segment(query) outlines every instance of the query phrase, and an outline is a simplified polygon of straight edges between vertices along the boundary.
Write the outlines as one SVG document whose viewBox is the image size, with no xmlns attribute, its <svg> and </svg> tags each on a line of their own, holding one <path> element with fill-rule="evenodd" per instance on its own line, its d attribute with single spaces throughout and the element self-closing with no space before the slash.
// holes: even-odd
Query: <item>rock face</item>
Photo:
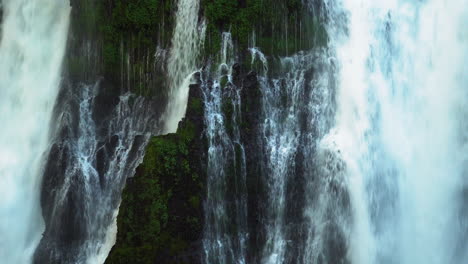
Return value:
<svg viewBox="0 0 468 264">
<path fill-rule="evenodd" d="M 262 194 L 261 174 L 262 146 L 260 138 L 260 121 L 262 116 L 261 103 L 261 95 L 257 75 L 254 71 L 246 72 L 245 68 L 238 64 L 233 67 L 235 85 L 241 88 L 241 115 L 242 121 L 240 131 L 241 140 L 245 149 L 246 161 L 246 181 L 247 191 L 248 231 L 251 234 L 259 234 L 260 228 L 259 202 Z M 249 236 L 248 246 L 251 250 L 248 251 L 247 260 L 248 263 L 254 263 L 254 257 L 252 253 L 257 251 L 259 239 L 258 235 Z"/>
<path fill-rule="evenodd" d="M 152 138 L 147 148 L 144 161 L 138 168 L 135 176 L 128 179 L 123 194 L 117 221 L 118 225 L 118 234 L 117 241 L 106 262 L 107 263 L 197 263 L 201 260 L 200 236 L 203 225 L 203 213 L 202 208 L 205 173 L 205 162 L 206 152 L 203 134 L 203 105 L 199 84 L 191 85 L 187 113 L 186 117 L 180 122 L 176 133 Z"/>
<path fill-rule="evenodd" d="M 72 263 L 81 262 L 98 252 L 84 250 L 91 244 L 103 241 L 108 225 L 112 222 L 113 208 L 117 208 L 126 175 L 132 175 L 136 165 L 143 153 L 149 135 L 156 126 L 158 115 L 153 101 L 138 97 L 127 97 L 123 98 L 108 96 L 102 91 L 103 87 L 84 85 L 64 89 L 60 102 L 56 107 L 57 121 L 53 141 L 45 166 L 41 197 L 42 212 L 46 226 L 42 239 L 35 253 L 35 263 Z M 129 100 L 135 100 L 134 104 L 129 104 Z"/>
<path fill-rule="evenodd" d="M 161 263 L 200 263 L 203 256 L 202 240 L 204 215 L 203 210 L 206 188 L 207 145 L 205 132 L 203 95 L 200 84 L 191 85 L 186 116 L 180 123 L 176 133 L 153 137 L 147 148 L 144 161 L 138 168 L 135 176 L 128 179 L 122 197 L 118 219 L 118 232 L 117 241 L 105 263 L 111 264 L 128 263 L 140 263 L 144 264 Z M 245 147 L 249 153 L 249 180 L 253 198 L 250 207 L 256 208 L 256 174 L 257 169 L 255 159 L 258 152 L 258 119 L 260 115 L 259 101 L 260 97 L 257 78 L 254 72 L 247 72 L 237 63 L 234 67 L 233 77 L 236 86 L 242 88 L 243 110 L 242 139 L 246 142 Z M 251 218 L 254 223 L 258 218 L 253 214 Z M 254 224 L 251 229 L 256 229 Z"/>
<path fill-rule="evenodd" d="M 46 227 L 42 240 L 35 254 L 35 263 L 69 263 L 84 262 L 83 247 L 89 240 L 102 241 L 103 233 L 90 227 L 98 221 L 111 222 L 113 216 L 108 212 L 90 219 L 84 212 L 95 212 L 86 203 L 115 209 L 121 200 L 117 241 L 106 263 L 199 263 L 202 257 L 203 207 L 206 191 L 207 144 L 205 135 L 204 102 L 201 84 L 191 85 L 186 118 L 180 122 L 177 133 L 151 138 L 143 162 L 136 170 L 134 177 L 132 167 L 136 165 L 150 134 L 158 135 L 162 114 L 167 104 L 166 76 L 164 67 L 173 29 L 176 0 L 144 0 L 140 1 L 118 0 L 71 0 L 72 10 L 71 32 L 67 51 L 65 79 L 55 110 L 57 120 L 61 120 L 55 129 L 54 141 L 46 162 L 41 201 Z M 200 13 L 207 21 L 207 33 L 203 58 L 205 65 L 216 56 L 221 48 L 222 31 L 231 31 L 239 63 L 233 66 L 233 82 L 240 90 L 242 123 L 236 123 L 246 155 L 246 179 L 249 234 L 248 253 L 255 252 L 264 239 L 260 201 L 265 201 L 265 187 L 262 177 L 263 151 L 260 128 L 261 110 L 261 94 L 256 73 L 243 63 L 250 60 L 248 47 L 252 31 L 256 32 L 258 46 L 268 55 L 274 56 L 290 54 L 315 45 L 315 39 L 306 39 L 297 24 L 304 25 L 305 33 L 324 30 L 304 15 L 300 0 L 280 1 L 279 5 L 269 5 L 273 0 L 232 1 L 218 0 L 202 0 Z M 83 134 L 82 100 L 83 88 L 96 84 L 100 87 L 92 96 L 89 121 L 95 125 L 92 160 L 89 164 L 96 170 L 91 193 L 81 171 L 72 171 L 78 159 L 74 152 L 79 141 L 90 136 Z M 126 163 L 114 154 L 122 143 L 129 152 L 130 162 L 112 182 L 109 177 L 112 161 Z M 120 117 L 122 99 L 128 94 L 132 94 L 127 100 L 129 108 Z M 95 193 L 105 193 L 110 199 L 103 204 L 97 198 L 89 199 Z M 137 133 L 125 134 L 126 125 L 123 121 L 128 119 Z M 247 256 L 248 263 L 255 263 L 255 256 Z M 228 125 L 233 123 L 228 114 L 224 113 Z M 276 10 L 268 10 L 263 6 L 277 6 Z M 119 193 L 125 185 L 122 200 Z M 286 30 L 272 30 L 284 26 Z"/>
<path fill-rule="evenodd" d="M 163 62 L 156 65 L 153 60 L 165 60 L 164 56 L 154 57 L 152 45 L 164 47 L 168 42 L 168 38 L 161 37 L 162 32 L 153 39 L 144 39 L 132 40 L 133 36 L 159 27 L 161 20 L 156 20 L 147 26 L 145 21 L 130 21 L 129 17 L 119 15 L 142 7 L 127 2 L 117 5 L 117 1 L 72 0 L 71 23 L 65 65 L 64 76 L 54 111 L 54 122 L 51 135 L 52 145 L 45 162 L 41 196 L 42 213 L 45 221 L 45 230 L 41 241 L 34 255 L 34 263 L 84 263 L 88 257 L 100 254 L 86 248 L 96 248 L 105 239 L 107 227 L 112 222 L 113 212 L 120 202 L 120 192 L 124 185 L 126 176 L 134 174 L 134 168 L 142 155 L 150 134 L 157 134 L 161 115 L 166 105 L 164 75 L 160 73 Z M 158 6 L 158 14 L 171 13 L 171 6 L 167 5 L 168 10 Z M 171 24 L 166 20 L 167 30 L 166 34 L 170 34 Z M 124 57 L 128 59 L 126 64 L 122 63 Z M 147 1 L 139 5 L 146 5 L 152 1 Z M 148 53 L 151 58 L 151 64 L 148 60 Z"/>
<path fill-rule="evenodd" d="M 203 212 L 202 208 L 205 173 L 204 167 L 206 152 L 203 134 L 203 106 L 200 85 L 196 84 L 190 86 L 190 92 L 187 113 L 186 117 L 179 123 L 177 133 L 153 137 L 148 145 L 143 163 L 138 167 L 134 177 L 128 178 L 123 194 L 117 221 L 118 229 L 117 241 L 108 258 L 106 263 L 196 263 L 201 260 L 200 236 L 203 225 Z"/>
</svg>

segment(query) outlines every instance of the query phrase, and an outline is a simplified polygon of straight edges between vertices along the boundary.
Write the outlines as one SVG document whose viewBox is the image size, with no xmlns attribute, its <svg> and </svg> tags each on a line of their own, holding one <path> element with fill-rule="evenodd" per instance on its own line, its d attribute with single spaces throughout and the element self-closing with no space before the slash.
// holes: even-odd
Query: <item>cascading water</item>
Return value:
<svg viewBox="0 0 468 264">
<path fill-rule="evenodd" d="M 204 40 L 205 36 L 206 25 L 204 21 L 199 22 L 199 0 L 178 0 L 176 16 L 176 25 L 174 31 L 174 35 L 172 39 L 172 47 L 169 54 L 167 69 L 169 82 L 169 103 L 166 110 L 165 117 L 165 133 L 175 132 L 179 122 L 185 115 L 189 91 L 189 85 L 191 81 L 193 73 L 198 69 L 196 64 L 200 50 Z"/>
<path fill-rule="evenodd" d="M 245 152 L 240 137 L 239 125 L 241 121 L 240 111 L 241 107 L 240 88 L 235 85 L 232 76 L 232 67 L 235 61 L 233 44 L 230 33 L 223 33 L 221 49 L 218 68 L 215 70 L 212 83 L 202 79 L 202 84 L 205 106 L 206 136 L 208 140 L 207 195 L 205 205 L 205 214 L 204 247 L 204 263 L 246 263 L 247 223 L 247 210 L 245 158 Z"/>
<path fill-rule="evenodd" d="M 331 87 L 331 68 L 327 59 L 327 51 L 321 47 L 305 52 L 300 52 L 290 57 L 284 57 L 275 62 L 278 69 L 269 73 L 266 58 L 258 49 L 251 49 L 252 59 L 261 61 L 263 72 L 259 80 L 262 93 L 262 113 L 261 136 L 265 150 L 265 163 L 262 177 L 267 191 L 263 222 L 265 231 L 265 241 L 259 254 L 259 261 L 266 264 L 281 263 L 322 263 L 324 259 L 313 255 L 338 254 L 330 244 L 324 229 L 330 230 L 330 226 L 335 227 L 339 217 L 324 212 L 330 212 L 340 198 L 320 199 L 318 194 L 328 196 L 330 191 L 328 174 L 324 173 L 325 161 L 312 157 L 320 155 L 316 150 L 318 139 L 330 128 L 329 119 L 333 112 L 333 95 Z"/>
<path fill-rule="evenodd" d="M 2 34 L 0 49 L 0 121 L 3 126 L 0 133 L 0 191 L 1 195 L 0 208 L 0 258 L 3 263 L 29 263 L 39 240 L 43 227 L 39 201 L 41 178 L 41 166 L 47 146 L 50 120 L 60 81 L 61 67 L 64 54 L 68 30 L 70 7 L 66 1 L 31 0 L 5 0 L 0 3 L 3 10 Z"/>
<path fill-rule="evenodd" d="M 72 81 L 63 89 L 55 110 L 58 122 L 54 132 L 54 138 L 46 168 L 42 196 L 43 213 L 47 224 L 41 244 L 35 254 L 35 263 L 103 263 L 115 241 L 116 227 L 115 223 L 122 189 L 127 178 L 133 175 L 144 155 L 145 148 L 151 136 L 166 132 L 174 132 L 185 111 L 188 93 L 188 87 L 198 54 L 198 48 L 204 36 L 204 23 L 198 24 L 199 1 L 181 0 L 178 7 L 171 51 L 169 55 L 167 68 L 170 90 L 168 105 L 164 118 L 166 129 L 160 128 L 161 117 L 155 100 L 129 93 L 135 80 L 146 82 L 141 72 L 134 72 L 130 60 L 130 56 L 122 51 L 120 97 L 112 93 L 117 87 L 106 79 L 94 82 L 93 77 L 88 83 Z M 155 63 L 165 63 L 165 51 L 157 49 Z M 85 56 L 97 56 L 91 50 L 86 49 Z M 133 78 L 136 74 L 140 74 L 140 78 Z M 160 65 L 154 66 L 164 68 Z"/>
<path fill-rule="evenodd" d="M 343 165 L 344 183 L 348 191 L 351 210 L 351 220 L 348 226 L 348 261 L 355 264 L 380 263 L 428 263 L 433 264 L 466 263 L 468 256 L 467 232 L 468 228 L 466 163 L 468 158 L 466 124 L 468 85 L 467 65 L 468 53 L 467 14 L 467 1 L 446 1 L 440 0 L 418 1 L 357 1 L 326 1 L 329 20 L 330 47 L 336 55 L 332 60 L 337 63 L 337 110 L 334 128 L 324 137 L 322 146 L 341 158 Z"/>
<path fill-rule="evenodd" d="M 241 68 L 230 34 L 223 33 L 219 58 L 199 74 L 204 102 L 205 135 L 207 147 L 205 218 L 202 262 L 217 264 L 245 263 L 390 264 L 464 264 L 468 258 L 468 186 L 465 167 L 468 161 L 466 132 L 468 69 L 467 0 L 454 1 L 440 0 L 310 0 L 300 2 L 324 16 L 317 19 L 326 24 L 329 46 L 304 50 L 287 57 L 266 56 L 257 48 L 251 48 L 252 66 L 258 73 L 234 73 Z M 190 82 L 198 61 L 205 36 L 205 22 L 199 18 L 200 0 L 179 0 L 172 44 L 167 61 L 169 103 L 163 118 L 165 129 L 158 129 L 161 120 L 152 100 L 125 92 L 145 73 L 132 71 L 131 58 L 122 50 L 120 95 L 103 93 L 106 80 L 63 83 L 60 95 L 56 102 L 67 35 L 70 9 L 68 1 L 30 0 L 3 0 L 0 54 L 0 121 L 3 125 L 0 135 L 0 263 L 29 263 L 43 232 L 43 237 L 34 256 L 35 263 L 103 263 L 115 239 L 115 222 L 121 191 L 128 176 L 133 175 L 144 154 L 145 147 L 152 134 L 174 132 L 185 113 Z M 288 52 L 288 27 L 285 23 L 284 32 L 278 32 Z M 158 49 L 156 63 L 165 64 L 165 50 Z M 44 231 L 40 200 L 46 227 Z M 39 199 L 43 173 L 43 192 Z M 246 122 L 248 114 L 257 115 Z M 84 56 L 94 57 L 89 50 Z M 48 149 L 48 136 L 53 142 Z"/>
<path fill-rule="evenodd" d="M 43 210 L 47 226 L 41 246 L 36 253 L 35 263 L 103 263 L 115 241 L 116 229 L 116 218 L 122 189 L 128 176 L 134 174 L 144 155 L 145 148 L 151 136 L 157 133 L 158 121 L 154 103 L 142 97 L 127 93 L 118 98 L 119 102 L 105 118 L 99 116 L 99 103 L 98 96 L 101 85 L 99 81 L 93 85 L 80 84 L 74 90 L 71 86 L 64 90 L 57 108 L 58 113 L 55 136 L 45 171 L 46 177 L 44 188 L 54 190 L 43 194 Z M 67 231 L 70 225 L 74 226 L 73 230 Z"/>
</svg>

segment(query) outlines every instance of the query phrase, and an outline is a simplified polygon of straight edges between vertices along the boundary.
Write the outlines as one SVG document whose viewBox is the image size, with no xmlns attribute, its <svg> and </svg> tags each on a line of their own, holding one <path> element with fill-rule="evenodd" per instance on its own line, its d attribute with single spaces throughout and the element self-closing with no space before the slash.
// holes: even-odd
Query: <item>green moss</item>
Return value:
<svg viewBox="0 0 468 264">
<path fill-rule="evenodd" d="M 217 54 L 221 46 L 221 33 L 224 31 L 232 31 L 234 39 L 245 45 L 247 44 L 248 36 L 252 30 L 252 21 L 249 21 L 247 14 L 251 12 L 251 7 L 249 6 L 248 8 L 241 6 L 239 1 L 225 0 L 202 0 L 202 7 L 204 11 L 204 14 L 208 21 L 207 34 L 205 49 L 206 55 L 210 55 Z"/>
<path fill-rule="evenodd" d="M 198 115 L 202 115 L 203 113 L 203 103 L 201 99 L 197 98 L 191 98 L 188 103 L 188 108 L 187 110 Z"/>
<path fill-rule="evenodd" d="M 224 115 L 224 123 L 227 133 L 232 135 L 234 128 L 234 120 L 232 120 L 233 118 L 234 106 L 231 99 L 229 98 L 223 98 L 221 109 Z"/>
<path fill-rule="evenodd" d="M 118 87 L 122 79 L 131 84 L 129 88 L 134 92 L 141 95 L 150 96 L 154 96 L 154 83 L 160 82 L 157 78 L 158 74 L 151 74 L 154 70 L 154 50 L 157 46 L 164 48 L 169 47 L 173 26 L 173 22 L 174 0 L 104 0 L 100 1 L 96 1 L 96 6 L 93 11 L 95 19 L 96 30 L 101 41 L 102 67 L 103 74 Z M 121 76 L 123 72 L 125 76 Z"/>
<path fill-rule="evenodd" d="M 140 264 L 153 263 L 152 260 L 154 256 L 154 249 L 148 245 L 137 247 L 120 247 L 112 251 L 112 255 L 106 261 L 106 263 L 121 264 L 125 264 L 129 263 Z M 127 262 L 131 259 L 131 262 Z"/>
<path fill-rule="evenodd" d="M 138 167 L 136 176 L 128 180 L 123 193 L 118 219 L 118 235 L 117 242 L 105 263 L 140 263 L 151 264 L 166 260 L 178 255 L 187 250 L 191 242 L 196 239 L 201 230 L 201 216 L 200 203 L 201 197 L 200 172 L 197 168 L 198 161 L 194 158 L 192 148 L 196 142 L 195 137 L 195 125 L 188 120 L 181 123 L 177 133 L 163 136 L 153 137 L 148 145 L 143 163 Z"/>
<path fill-rule="evenodd" d="M 208 57 L 213 54 L 218 54 L 221 48 L 221 35 L 219 29 L 212 23 L 208 23 L 206 31 L 205 48 L 205 56 Z"/>
<path fill-rule="evenodd" d="M 200 207 L 200 197 L 196 196 L 192 196 L 189 198 L 189 202 L 191 206 L 195 209 L 199 209 Z"/>
<path fill-rule="evenodd" d="M 221 33 L 224 31 L 231 31 L 233 39 L 241 52 L 246 52 L 246 48 L 250 45 L 254 45 L 258 47 L 267 55 L 281 56 L 290 55 L 301 50 L 309 49 L 315 46 L 326 44 L 326 37 L 323 36 L 325 32 L 317 18 L 310 14 L 300 0 L 287 0 L 278 2 L 274 0 L 247 0 L 243 1 L 221 0 L 203 0 L 202 3 L 204 14 L 208 21 L 205 51 L 207 56 L 218 54 L 221 41 Z M 255 31 L 256 38 L 256 43 L 252 43 L 254 39 L 251 37 Z"/>
<path fill-rule="evenodd" d="M 185 250 L 188 246 L 188 244 L 184 239 L 180 238 L 172 238 L 170 243 L 169 246 L 170 255 L 172 256 L 176 256 L 177 255 L 181 252 Z"/>
<path fill-rule="evenodd" d="M 213 23 L 220 25 L 231 22 L 236 16 L 239 8 L 238 1 L 226 0 L 205 0 L 206 5 L 205 12 L 206 16 L 210 18 Z"/>
<path fill-rule="evenodd" d="M 220 86 L 221 88 L 225 88 L 228 82 L 228 77 L 226 76 L 222 76 L 220 80 Z"/>
</svg>

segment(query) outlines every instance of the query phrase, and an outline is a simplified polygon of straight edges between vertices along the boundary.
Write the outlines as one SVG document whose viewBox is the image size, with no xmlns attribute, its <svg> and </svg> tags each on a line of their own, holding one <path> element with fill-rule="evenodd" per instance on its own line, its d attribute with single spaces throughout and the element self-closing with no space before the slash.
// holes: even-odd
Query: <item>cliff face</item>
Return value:
<svg viewBox="0 0 468 264">
<path fill-rule="evenodd" d="M 144 161 L 137 169 L 134 177 L 128 179 L 124 190 L 117 220 L 118 230 L 117 241 L 105 263 L 198 263 L 201 258 L 201 245 L 200 236 L 203 225 L 203 209 L 202 211 L 204 181 L 206 177 L 206 169 L 204 165 L 206 160 L 206 146 L 203 134 L 203 102 L 199 85 L 191 85 L 189 103 L 186 117 L 180 122 L 177 133 L 153 137 L 150 141 L 146 150 Z"/>
<path fill-rule="evenodd" d="M 106 230 L 112 227 L 114 211 L 119 206 L 117 241 L 105 263 L 199 263 L 203 257 L 203 237 L 206 233 L 205 226 L 209 143 L 206 136 L 207 116 L 206 107 L 207 93 L 216 83 L 226 86 L 226 78 L 218 80 L 211 73 L 220 63 L 219 54 L 223 52 L 223 32 L 231 31 L 233 62 L 229 67 L 234 91 L 223 92 L 221 112 L 227 136 L 238 145 L 226 162 L 226 182 L 237 185 L 239 173 L 245 174 L 245 195 L 238 189 L 228 189 L 225 195 L 226 201 L 233 201 L 241 195 L 247 198 L 248 244 L 250 249 L 247 258 L 251 262 L 256 256 L 249 256 L 266 238 L 261 227 L 263 202 L 266 198 L 262 176 L 264 152 L 261 130 L 261 92 L 259 78 L 255 70 L 261 72 L 263 66 L 253 59 L 249 49 L 256 46 L 271 58 L 292 54 L 302 50 L 326 44 L 326 36 L 316 17 L 306 10 L 303 2 L 295 0 L 276 1 L 268 0 L 202 0 L 200 14 L 207 22 L 205 45 L 198 64 L 203 68 L 197 84 L 191 85 L 186 117 L 180 123 L 176 134 L 160 135 L 164 121 L 161 117 L 168 104 L 168 84 L 166 66 L 174 28 L 174 16 L 177 1 L 169 0 L 72 0 L 72 21 L 67 53 L 65 77 L 55 109 L 57 124 L 46 165 L 41 200 L 46 229 L 35 255 L 35 263 L 69 263 L 82 262 L 94 255 L 105 256 L 106 246 L 101 245 L 107 238 Z M 240 110 L 232 102 L 234 93 L 240 94 Z M 245 156 L 245 164 L 239 165 L 240 145 Z M 232 234 L 236 233 L 233 224 L 228 224 Z"/>
<path fill-rule="evenodd" d="M 168 102 L 163 68 L 165 58 L 164 51 L 155 56 L 157 46 L 162 50 L 170 41 L 159 28 L 164 28 L 170 34 L 172 26 L 165 17 L 172 12 L 170 3 L 161 5 L 158 1 L 113 1 L 73 0 L 70 30 L 62 84 L 54 110 L 55 123 L 52 128 L 50 149 L 47 154 L 41 193 L 41 206 L 46 228 L 41 241 L 35 253 L 34 263 L 83 263 L 90 258 L 105 258 L 106 246 L 101 246 L 106 240 L 113 221 L 114 211 L 120 203 L 122 189 L 128 176 L 132 176 L 136 167 L 141 161 L 147 143 L 151 135 L 160 134 L 161 116 Z"/>
<path fill-rule="evenodd" d="M 118 227 L 117 241 L 105 263 L 201 263 L 204 256 L 203 252 L 204 202 L 206 198 L 207 160 L 208 144 L 205 131 L 205 117 L 204 92 L 210 89 L 207 85 L 214 85 L 210 80 L 202 84 L 191 84 L 186 117 L 179 123 L 177 133 L 153 137 L 148 145 L 143 163 L 138 168 L 134 177 L 128 179 L 122 195 L 122 201 L 117 219 Z M 248 72 L 237 63 L 233 68 L 233 78 L 235 83 L 245 100 L 245 108 L 252 108 L 242 117 L 245 121 L 242 136 L 247 143 L 245 148 L 253 154 L 258 147 L 256 139 L 258 134 L 257 128 L 259 113 L 256 108 L 259 102 L 259 90 L 255 72 Z M 255 169 L 251 169 L 248 174 L 253 177 L 249 179 L 255 183 Z M 231 110 L 225 107 L 224 114 L 229 118 Z M 236 175 L 232 173 L 230 181 L 235 181 Z M 256 155 L 248 156 L 254 158 Z M 224 99 L 229 99 L 227 95 Z"/>
</svg>

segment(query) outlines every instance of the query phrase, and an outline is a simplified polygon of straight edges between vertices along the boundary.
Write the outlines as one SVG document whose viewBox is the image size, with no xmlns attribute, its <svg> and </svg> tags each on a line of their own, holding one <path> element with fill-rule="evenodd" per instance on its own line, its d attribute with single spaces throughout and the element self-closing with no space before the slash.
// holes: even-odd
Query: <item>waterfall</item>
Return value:
<svg viewBox="0 0 468 264">
<path fill-rule="evenodd" d="M 343 181 L 349 194 L 351 218 L 345 227 L 348 247 L 347 259 L 353 264 L 387 263 L 428 263 L 432 264 L 465 263 L 468 257 L 467 187 L 466 168 L 468 155 L 466 126 L 468 85 L 467 65 L 468 53 L 467 14 L 466 1 L 447 1 L 439 0 L 417 1 L 325 1 L 329 19 L 330 48 L 335 55 L 330 59 L 337 64 L 336 80 L 337 86 L 335 125 L 323 139 L 322 149 L 334 153 L 342 162 Z"/>
<path fill-rule="evenodd" d="M 70 7 L 66 1 L 31 0 L 4 0 L 1 7 L 3 11 L 2 32 L 0 48 L 0 121 L 3 127 L 0 132 L 0 191 L 1 195 L 0 210 L 0 259 L 5 263 L 29 263 L 39 240 L 43 227 L 39 201 L 43 155 L 47 149 L 49 132 L 49 124 L 60 81 L 61 67 L 66 45 Z"/>
<path fill-rule="evenodd" d="M 164 117 L 166 121 L 165 128 L 165 133 L 175 132 L 179 122 L 185 115 L 190 83 L 192 78 L 193 73 L 198 69 L 196 64 L 205 36 L 206 25 L 204 21 L 199 22 L 199 8 L 200 4 L 199 0 L 179 0 L 175 17 L 176 23 L 172 40 L 172 47 L 169 54 L 167 69 L 169 82 L 169 103 Z"/>
<path fill-rule="evenodd" d="M 262 178 L 267 194 L 262 223 L 265 230 L 265 241 L 259 254 L 260 263 L 270 264 L 289 263 L 321 263 L 322 259 L 313 254 L 339 254 L 335 252 L 326 252 L 330 246 L 327 242 L 327 231 L 336 226 L 337 218 L 329 213 L 318 216 L 323 212 L 329 212 L 337 202 L 335 196 L 328 199 L 319 199 L 318 196 L 328 196 L 330 191 L 328 174 L 316 169 L 327 161 L 313 157 L 319 155 L 316 150 L 319 139 L 330 128 L 329 120 L 333 110 L 333 96 L 327 49 L 315 48 L 309 51 L 302 51 L 292 56 L 280 58 L 274 62 L 277 66 L 275 71 L 268 72 L 267 58 L 257 49 L 251 49 L 252 58 L 261 62 L 260 88 L 262 93 L 262 111 L 261 136 L 264 148 L 265 162 Z"/>
<path fill-rule="evenodd" d="M 249 17 L 262 8 L 273 9 L 262 1 L 240 1 L 232 5 L 217 1 L 205 7 L 234 12 L 212 23 L 214 35 L 219 28 L 228 28 L 234 33 L 222 32 L 219 54 L 206 54 L 203 48 L 207 24 L 200 14 L 202 0 L 178 0 L 171 48 L 167 51 L 165 41 L 157 42 L 154 67 L 168 74 L 154 81 L 155 89 L 168 88 L 166 109 L 158 105 L 166 95 L 150 98 L 126 92 L 142 78 L 151 90 L 153 74 L 139 69 L 138 64 L 151 62 L 149 54 L 141 60 L 124 50 L 125 39 L 121 41 L 121 76 L 109 76 L 90 69 L 62 81 L 61 76 L 69 26 L 70 0 L 0 0 L 1 29 L 0 59 L 0 263 L 76 263 L 99 264 L 104 262 L 116 239 L 118 209 L 126 179 L 135 173 L 144 156 L 146 147 L 152 136 L 176 131 L 186 112 L 190 84 L 195 78 L 200 83 L 193 109 L 201 109 L 198 95 L 203 95 L 204 132 L 196 137 L 196 154 L 206 148 L 195 171 L 206 173 L 206 178 L 195 181 L 206 194 L 203 205 L 204 221 L 198 221 L 198 205 L 190 207 L 197 216 L 193 221 L 205 225 L 199 241 L 171 242 L 163 227 L 156 228 L 155 241 L 169 241 L 163 253 L 177 261 L 200 256 L 200 262 L 208 264 L 465 264 L 468 259 L 468 177 L 468 0 L 321 0 L 287 1 L 278 5 L 290 11 L 302 4 L 303 10 L 274 19 L 266 11 L 249 40 L 253 46 L 257 37 L 266 54 L 258 47 L 245 48 L 241 40 L 245 35 Z M 101 45 L 101 39 L 93 34 L 86 37 L 93 38 L 85 48 L 70 50 L 87 58 L 85 63 L 97 66 L 106 55 L 92 49 Z M 105 34 L 120 36 L 134 30 L 127 22 L 114 25 L 103 25 Z M 123 249 L 124 253 L 139 255 L 138 250 L 162 246 L 158 245 L 140 245 Z M 172 210 L 187 203 L 168 190 L 175 202 L 167 205 Z M 143 23 L 137 26 L 146 34 L 153 25 Z M 171 5 L 167 2 L 158 12 L 166 16 Z M 128 7 L 140 15 L 140 9 L 128 2 Z M 71 57 L 70 65 L 86 68 Z M 192 114 L 198 131 L 201 118 Z M 287 56 L 276 56 L 282 45 Z M 155 7 L 158 1 L 146 1 L 145 5 Z M 89 15 L 79 14 L 77 24 Z M 120 1 L 114 1 L 115 8 L 121 9 Z M 205 59 L 202 71 L 198 62 Z M 77 80 L 82 74 L 86 80 Z"/>
<path fill-rule="evenodd" d="M 99 81 L 91 85 L 81 83 L 75 86 L 68 86 L 63 90 L 56 110 L 58 115 L 51 149 L 45 170 L 46 177 L 42 188 L 54 191 L 43 193 L 43 212 L 47 225 L 43 240 L 36 253 L 35 263 L 103 263 L 115 242 L 117 229 L 116 221 L 121 193 L 127 177 L 135 174 L 135 169 L 141 162 L 144 156 L 146 146 L 152 135 L 158 133 L 158 116 L 156 115 L 154 103 L 144 97 L 126 93 L 118 97 L 118 103 L 110 109 L 108 114 L 103 116 L 102 99 L 99 94 L 103 84 Z M 68 230 L 70 225 L 74 226 L 72 230 Z"/>
<path fill-rule="evenodd" d="M 240 88 L 234 82 L 232 74 L 232 67 L 235 62 L 235 52 L 230 33 L 225 32 L 222 36 L 222 43 L 219 58 L 219 65 L 214 71 L 213 81 L 206 80 L 211 76 L 206 76 L 202 81 L 205 109 L 205 116 L 206 136 L 208 140 L 207 191 L 205 206 L 205 226 L 203 243 L 205 256 L 204 263 L 237 263 L 241 264 L 246 263 L 247 221 L 247 210 L 245 158 L 245 152 L 240 137 L 240 128 L 241 118 L 240 114 L 241 106 Z"/>
</svg>

